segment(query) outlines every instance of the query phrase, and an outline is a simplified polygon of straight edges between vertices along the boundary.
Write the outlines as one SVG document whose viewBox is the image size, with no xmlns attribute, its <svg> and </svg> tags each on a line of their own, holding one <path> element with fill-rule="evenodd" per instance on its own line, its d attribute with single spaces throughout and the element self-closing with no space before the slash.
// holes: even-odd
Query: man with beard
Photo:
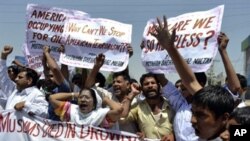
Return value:
<svg viewBox="0 0 250 141">
<path fill-rule="evenodd" d="M 137 123 L 140 131 L 141 131 L 145 138 L 166 140 L 166 139 L 170 140 L 174 140 L 173 131 L 171 122 L 173 117 L 173 113 L 167 100 L 161 96 L 161 88 L 160 84 L 157 79 L 155 74 L 150 73 L 146 73 L 141 76 L 140 80 L 142 92 L 146 99 L 139 103 L 138 104 L 138 105 L 131 109 L 126 119 L 127 123 L 128 122 L 132 121 Z M 130 86 L 132 87 L 132 91 L 131 92 L 126 98 L 131 100 L 136 94 L 135 93 L 139 94 L 140 93 L 138 87 L 138 85 L 136 89 L 135 85 Z"/>
<path fill-rule="evenodd" d="M 68 82 L 63 75 L 58 65 L 50 53 L 50 49 L 48 46 L 44 46 L 43 51 L 43 63 L 45 79 L 44 83 L 42 86 L 42 88 L 46 95 L 46 99 L 48 100 L 48 96 L 51 94 L 62 92 L 70 92 L 70 87 Z M 54 112 L 54 110 L 50 103 L 49 104 L 48 112 L 49 116 L 49 119 L 60 121 L 60 119 Z"/>
</svg>

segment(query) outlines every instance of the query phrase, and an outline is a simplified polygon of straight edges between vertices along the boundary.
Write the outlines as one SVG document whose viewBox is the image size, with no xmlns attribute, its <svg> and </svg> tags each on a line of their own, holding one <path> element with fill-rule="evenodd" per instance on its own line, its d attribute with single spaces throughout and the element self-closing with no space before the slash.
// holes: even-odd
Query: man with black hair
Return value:
<svg viewBox="0 0 250 141">
<path fill-rule="evenodd" d="M 105 87 L 106 79 L 102 73 L 100 72 L 98 72 L 96 78 L 96 83 L 97 83 L 99 87 L 104 88 Z"/>
<path fill-rule="evenodd" d="M 191 121 L 193 126 L 195 130 L 196 135 L 203 139 L 215 139 L 219 137 L 221 133 L 225 130 L 231 112 L 233 111 L 234 107 L 234 100 L 229 91 L 220 86 L 207 86 L 198 91 L 193 97 L 192 106 L 192 119 Z"/>
<path fill-rule="evenodd" d="M 11 80 L 14 81 L 15 81 L 15 79 L 17 76 L 20 70 L 20 68 L 19 67 L 15 65 L 12 65 L 8 67 L 8 74 Z"/>
<path fill-rule="evenodd" d="M 7 73 L 6 60 L 8 55 L 12 52 L 13 48 L 14 47 L 8 46 L 4 46 L 4 47 L 1 54 L 0 69 L 0 79 L 1 77 L 0 86 L 4 93 L 7 98 L 7 101 L 5 109 L 15 109 L 19 111 L 23 110 L 24 111 L 31 114 L 35 114 L 42 117 L 47 117 L 47 114 L 48 104 L 42 92 L 36 87 L 36 83 L 39 78 L 38 74 L 33 70 L 29 68 L 23 68 L 18 74 L 14 82 L 8 77 Z"/>
<path fill-rule="evenodd" d="M 61 92 L 70 92 L 70 86 L 64 75 L 62 71 L 55 60 L 50 53 L 50 49 L 48 46 L 44 46 L 43 49 L 43 64 L 45 79 L 43 87 L 42 85 L 42 89 L 45 93 L 47 98 L 51 94 L 53 94 Z M 48 111 L 49 117 L 49 119 L 60 121 L 60 118 L 54 112 L 54 110 L 51 104 L 49 103 Z M 65 65 L 61 67 L 67 67 Z M 68 71 L 67 69 L 66 71 Z"/>
<path fill-rule="evenodd" d="M 161 85 L 157 78 L 156 74 L 150 73 L 146 73 L 141 76 L 140 81 L 142 93 L 144 95 L 145 99 L 139 103 L 138 104 L 138 105 L 132 108 L 131 109 L 126 119 L 127 122 L 133 122 L 137 123 L 140 131 L 144 134 L 146 138 L 155 139 L 167 140 L 167 139 L 171 141 L 174 140 L 173 130 L 172 125 L 172 121 L 174 114 L 170 106 L 168 101 L 161 95 Z M 140 89 L 135 90 L 135 85 L 132 85 L 132 90 L 130 94 L 128 95 L 128 99 L 133 99 L 136 95 L 140 93 Z"/>
<path fill-rule="evenodd" d="M 127 96 L 130 92 L 130 77 L 126 71 L 118 72 L 114 73 L 113 76 L 112 90 L 109 91 L 103 88 L 96 86 L 95 85 L 96 81 L 96 77 L 100 69 L 104 63 L 105 57 L 103 54 L 100 54 L 96 56 L 96 60 L 92 70 L 90 72 L 86 80 L 85 86 L 86 88 L 90 88 L 92 87 L 98 91 L 102 96 L 102 97 L 106 96 L 115 101 L 121 103 L 119 104 L 123 104 L 123 107 L 130 107 L 125 105 L 131 105 L 131 101 L 127 99 Z M 135 127 L 133 123 L 128 123 L 124 124 L 124 118 L 122 118 L 119 121 L 119 125 L 117 122 L 113 129 L 130 132 L 135 133 L 137 132 L 137 128 Z M 123 113 L 127 113 L 128 109 L 128 108 L 123 110 L 122 117 L 124 117 L 125 114 Z"/>
<path fill-rule="evenodd" d="M 215 87 L 211 86 L 208 86 L 204 88 L 199 83 L 196 78 L 194 74 L 186 62 L 179 53 L 174 44 L 176 32 L 175 28 L 172 33 L 172 35 L 169 33 L 167 21 L 165 15 L 164 18 L 163 25 L 159 18 L 157 18 L 157 22 L 158 26 L 154 23 L 155 32 L 151 34 L 157 38 L 161 46 L 166 49 L 169 55 L 174 63 L 176 69 L 182 80 L 182 84 L 187 88 L 188 92 L 194 95 L 192 99 L 192 106 L 188 108 L 188 105 L 184 98 L 179 95 L 175 96 L 172 101 L 172 106 L 176 108 L 173 109 L 181 109 L 189 114 L 184 113 L 185 117 L 180 121 L 175 123 L 189 123 L 189 125 L 185 126 L 179 126 L 179 129 L 174 128 L 177 141 L 184 140 L 189 141 L 194 140 L 194 141 L 203 139 L 206 140 L 220 140 L 219 134 L 225 129 L 226 124 L 229 118 L 229 115 L 232 111 L 234 107 L 234 100 L 231 94 L 224 88 L 219 86 Z M 231 92 L 237 93 L 240 86 L 235 72 L 229 59 L 226 51 L 226 47 L 229 40 L 224 33 L 220 33 L 218 37 L 219 51 L 221 55 L 226 72 L 229 77 L 229 83 L 228 87 Z M 224 107 L 226 108 L 221 112 L 216 112 Z M 176 90 L 173 90 L 173 97 L 176 93 Z M 169 81 L 164 81 L 166 85 Z M 194 136 L 194 130 L 197 137 Z M 185 127 L 190 127 L 188 128 L 185 131 Z M 192 109 L 192 113 L 190 112 L 190 108 Z M 193 124 L 190 126 L 190 121 Z M 168 97 L 171 98 L 171 95 Z"/>
<path fill-rule="evenodd" d="M 230 132 L 229 132 L 233 125 L 237 125 L 237 126 L 241 125 L 246 126 L 250 126 L 250 106 L 244 106 L 246 107 L 237 108 L 236 107 L 230 115 L 229 120 L 227 124 L 227 129 L 220 135 L 223 139 L 223 141 L 230 141 Z"/>
</svg>

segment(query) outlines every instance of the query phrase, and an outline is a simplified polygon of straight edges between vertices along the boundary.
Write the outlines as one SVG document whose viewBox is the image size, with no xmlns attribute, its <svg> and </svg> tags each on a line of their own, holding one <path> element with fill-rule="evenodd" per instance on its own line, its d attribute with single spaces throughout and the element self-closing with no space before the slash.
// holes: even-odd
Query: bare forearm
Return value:
<svg viewBox="0 0 250 141">
<path fill-rule="evenodd" d="M 202 88 L 198 82 L 197 81 L 194 74 L 191 69 L 179 53 L 175 47 L 169 47 L 171 48 L 167 48 L 168 53 L 172 60 L 175 65 L 177 71 L 181 79 L 183 84 L 188 90 L 192 95 Z"/>
<path fill-rule="evenodd" d="M 69 73 L 68 66 L 63 64 L 61 65 L 61 69 L 62 75 L 63 75 L 65 79 L 69 81 Z"/>
<path fill-rule="evenodd" d="M 85 87 L 88 88 L 92 87 L 93 85 L 94 87 L 96 77 L 98 72 L 99 72 L 100 68 L 101 67 L 99 67 L 95 65 L 94 65 L 93 69 L 92 69 L 87 77 L 86 82 L 88 83 L 85 83 Z"/>
<path fill-rule="evenodd" d="M 123 110 L 121 117 L 125 117 L 124 118 L 128 116 L 131 106 L 131 103 L 132 101 L 134 99 L 128 96 L 126 97 L 125 98 L 122 102 Z"/>
<path fill-rule="evenodd" d="M 56 93 L 58 94 L 54 94 L 50 95 L 50 99 L 53 100 L 64 101 L 68 101 L 76 98 L 76 94 L 74 93 Z"/>
<path fill-rule="evenodd" d="M 235 93 L 238 92 L 239 88 L 240 90 L 240 82 L 232 65 L 226 50 L 219 50 L 221 56 L 225 69 L 226 75 L 227 73 L 228 83 L 228 88 L 229 88 L 231 92 Z"/>
<path fill-rule="evenodd" d="M 104 104 L 108 105 L 110 108 L 110 110 L 107 115 L 111 120 L 112 121 L 114 122 L 120 119 L 121 115 L 123 111 L 123 108 L 121 104 L 114 101 L 106 97 L 104 97 L 103 102 L 104 100 Z"/>
<path fill-rule="evenodd" d="M 55 69 L 59 69 L 59 67 L 55 60 L 54 60 L 50 54 L 50 53 L 47 52 L 43 55 L 45 55 L 47 62 L 47 66 L 48 64 L 49 69 L 53 71 Z"/>
<path fill-rule="evenodd" d="M 104 103 L 105 104 L 109 106 L 111 110 L 115 110 L 120 111 L 122 109 L 123 109 L 121 104 L 112 100 L 107 97 L 104 97 L 103 101 Z"/>
<path fill-rule="evenodd" d="M 76 94 L 72 93 L 58 93 L 56 94 L 50 95 L 49 100 L 49 101 L 55 109 L 59 107 L 62 103 L 64 101 L 69 101 L 75 98 L 76 96 Z"/>
</svg>

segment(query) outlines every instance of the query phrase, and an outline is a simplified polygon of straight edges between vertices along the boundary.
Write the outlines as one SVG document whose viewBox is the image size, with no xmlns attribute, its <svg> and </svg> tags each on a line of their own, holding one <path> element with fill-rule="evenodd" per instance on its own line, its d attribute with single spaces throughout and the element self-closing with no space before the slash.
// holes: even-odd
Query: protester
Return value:
<svg viewBox="0 0 250 141">
<path fill-rule="evenodd" d="M 115 129 L 123 131 L 125 131 L 133 133 L 137 133 L 138 130 L 134 122 L 127 123 L 124 123 L 124 118 L 123 118 L 126 114 L 131 103 L 131 101 L 128 101 L 126 98 L 130 90 L 130 79 L 129 75 L 125 72 L 121 72 L 115 73 L 113 75 L 113 79 L 112 92 L 110 92 L 102 88 L 95 85 L 96 80 L 95 79 L 100 69 L 104 63 L 105 57 L 103 54 L 99 54 L 96 58 L 96 60 L 92 70 L 90 72 L 86 81 L 89 83 L 86 83 L 85 87 L 90 88 L 92 87 L 98 91 L 101 95 L 106 96 L 115 101 L 123 105 L 124 109 L 121 117 L 119 121 L 114 128 Z M 134 101 L 133 104 L 137 102 L 135 101 Z"/>
<path fill-rule="evenodd" d="M 174 114 L 167 100 L 162 97 L 161 94 L 161 86 L 157 79 L 156 80 L 156 75 L 151 73 L 147 73 L 142 75 L 140 79 L 141 87 L 142 92 L 145 97 L 145 99 L 136 106 L 130 110 L 128 115 L 126 119 L 127 123 L 132 121 L 137 123 L 140 131 L 144 134 L 146 138 L 155 139 L 159 139 L 166 140 L 164 139 L 174 140 L 173 130 L 172 125 L 172 121 Z M 134 87 L 131 93 L 127 98 L 131 101 L 136 95 L 135 93 L 139 94 L 138 87 L 136 92 Z"/>
<path fill-rule="evenodd" d="M 12 65 L 8 67 L 8 75 L 10 79 L 14 82 L 15 82 L 15 80 L 20 70 L 18 66 L 14 65 Z M 2 90 L 0 86 L 0 110 L 4 110 L 5 109 L 6 101 L 7 103 L 7 98 L 3 91 Z"/>
<path fill-rule="evenodd" d="M 227 124 L 227 128 L 220 136 L 223 140 L 224 141 L 230 141 L 230 128 L 234 125 L 240 126 L 238 125 L 250 126 L 250 106 L 245 106 L 247 107 L 235 108 L 234 110 L 230 115 L 229 120 Z"/>
<path fill-rule="evenodd" d="M 42 85 L 42 90 L 46 92 L 45 93 L 47 97 L 51 94 L 62 92 L 70 92 L 70 87 L 68 82 L 65 78 L 58 65 L 55 60 L 51 55 L 50 53 L 50 49 L 48 46 L 44 46 L 43 51 L 43 65 L 44 69 L 45 79 L 44 85 Z M 48 112 L 49 114 L 49 119 L 55 120 L 59 121 L 60 120 L 58 116 L 55 115 L 54 110 L 50 103 L 49 104 Z"/>
<path fill-rule="evenodd" d="M 52 105 L 54 108 L 55 113 L 59 116 L 61 121 L 70 121 L 75 123 L 78 125 L 89 125 L 107 127 L 109 128 L 113 126 L 113 125 L 120 117 L 123 110 L 122 106 L 118 103 L 115 102 L 111 100 L 107 97 L 103 97 L 103 100 L 99 95 L 96 90 L 87 88 L 85 88 L 80 91 L 80 93 L 58 93 L 50 96 L 49 100 Z M 71 103 L 66 101 L 75 100 L 73 99 L 77 99 L 77 105 Z M 102 104 L 108 105 L 111 108 L 102 108 Z"/>
<path fill-rule="evenodd" d="M 192 115 L 191 108 L 192 96 L 188 91 L 186 87 L 182 84 L 181 83 L 180 89 L 182 90 L 177 89 L 170 81 L 166 79 L 164 74 L 157 74 L 157 78 L 158 80 L 162 86 L 162 96 L 163 96 L 167 99 L 168 99 L 171 106 L 176 113 L 174 117 L 173 128 L 174 128 L 175 136 L 177 141 L 194 141 L 198 140 L 198 136 L 195 135 L 195 131 L 193 127 L 192 128 L 191 119 Z M 204 72 L 200 73 L 195 73 L 195 76 L 200 84 L 206 84 L 206 76 Z"/>
<path fill-rule="evenodd" d="M 1 55 L 0 77 L 1 78 L 0 85 L 0 86 L 7 98 L 7 102 L 5 108 L 6 109 L 14 109 L 18 111 L 22 110 L 28 113 L 37 115 L 46 118 L 47 116 L 48 103 L 45 99 L 45 97 L 41 91 L 35 86 L 37 81 L 39 77 L 37 73 L 33 70 L 29 68 L 23 68 L 18 74 L 14 82 L 10 79 L 7 73 L 6 60 L 9 54 L 13 51 L 13 47 L 6 45 L 3 49 Z"/>
<path fill-rule="evenodd" d="M 157 18 L 158 26 L 154 25 L 155 29 L 155 33 L 151 34 L 156 37 L 163 48 L 167 50 L 169 55 L 172 59 L 175 65 L 176 69 L 180 76 L 183 84 L 188 90 L 191 94 L 195 94 L 192 100 L 192 117 L 191 121 L 196 133 L 200 138 L 209 140 L 218 138 L 220 134 L 224 130 L 229 117 L 229 115 L 232 111 L 234 106 L 233 101 L 233 97 L 228 91 L 223 88 L 219 86 L 208 86 L 203 88 L 198 82 L 195 77 L 191 69 L 190 69 L 185 61 L 178 52 L 174 45 L 175 35 L 175 29 L 173 30 L 172 35 L 169 34 L 166 17 L 164 16 L 163 26 L 159 18 Z M 237 91 L 237 84 L 230 89 Z M 234 70 L 230 68 L 229 72 L 233 74 Z M 223 46 L 223 49 L 227 45 L 227 41 Z"/>
</svg>

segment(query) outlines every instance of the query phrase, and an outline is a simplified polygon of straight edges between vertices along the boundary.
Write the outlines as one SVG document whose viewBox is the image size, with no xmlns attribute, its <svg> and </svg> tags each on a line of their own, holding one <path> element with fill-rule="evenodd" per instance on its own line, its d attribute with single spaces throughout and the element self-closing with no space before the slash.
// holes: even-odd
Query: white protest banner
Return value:
<svg viewBox="0 0 250 141">
<path fill-rule="evenodd" d="M 29 55 L 42 55 L 43 50 L 43 46 L 46 45 L 50 47 L 51 51 L 51 53 L 55 59 L 59 60 L 58 46 L 59 48 L 62 43 L 63 45 L 63 40 L 61 34 L 63 33 L 64 25 L 65 20 L 72 17 L 80 19 L 85 18 L 90 16 L 86 13 L 80 11 L 63 9 L 62 8 L 50 7 L 43 6 L 35 4 L 29 4 L 27 5 L 26 14 L 26 27 L 27 25 L 26 36 L 27 50 L 26 54 Z"/>
<path fill-rule="evenodd" d="M 83 141 L 81 140 L 88 141 L 110 141 L 114 140 L 119 141 L 139 141 L 137 135 L 131 133 L 119 131 L 109 130 L 97 127 L 90 126 L 84 125 L 77 125 L 73 123 L 67 122 L 61 122 L 44 119 L 39 117 L 31 116 L 23 112 L 12 110 L 7 110 L 5 111 L 0 111 L 0 136 L 1 140 L 8 141 L 16 141 L 14 140 L 23 141 L 28 141 L 26 140 L 35 141 L 39 141 L 37 140 L 46 141 Z"/>
<path fill-rule="evenodd" d="M 224 5 L 222 5 L 210 10 L 184 14 L 176 17 L 167 19 L 168 23 L 168 28 L 171 32 L 174 28 L 176 29 L 175 46 L 194 72 L 203 72 L 207 70 L 211 65 L 213 60 L 216 55 L 218 49 L 217 38 L 221 28 L 221 24 L 224 10 Z M 151 35 L 150 32 L 155 32 L 155 29 L 153 28 L 153 24 L 158 22 L 154 19 L 149 20 L 145 28 L 143 35 L 142 47 L 143 47 L 141 56 L 143 64 L 147 71 L 157 73 L 174 72 L 176 71 L 172 61 L 167 52 L 161 48 L 156 38 Z"/>
<path fill-rule="evenodd" d="M 64 64 L 77 67 L 88 68 L 93 68 L 95 57 L 102 52 L 105 56 L 105 60 L 104 64 L 101 69 L 103 71 L 111 71 L 115 72 L 124 70 L 128 66 L 129 55 L 127 51 L 127 47 L 131 44 L 132 29 L 132 25 L 128 24 L 121 23 L 113 20 L 98 18 L 96 19 L 92 18 L 84 19 L 80 20 L 76 19 L 70 19 L 65 23 L 63 36 L 65 39 L 65 54 L 60 55 L 60 62 Z"/>
</svg>

